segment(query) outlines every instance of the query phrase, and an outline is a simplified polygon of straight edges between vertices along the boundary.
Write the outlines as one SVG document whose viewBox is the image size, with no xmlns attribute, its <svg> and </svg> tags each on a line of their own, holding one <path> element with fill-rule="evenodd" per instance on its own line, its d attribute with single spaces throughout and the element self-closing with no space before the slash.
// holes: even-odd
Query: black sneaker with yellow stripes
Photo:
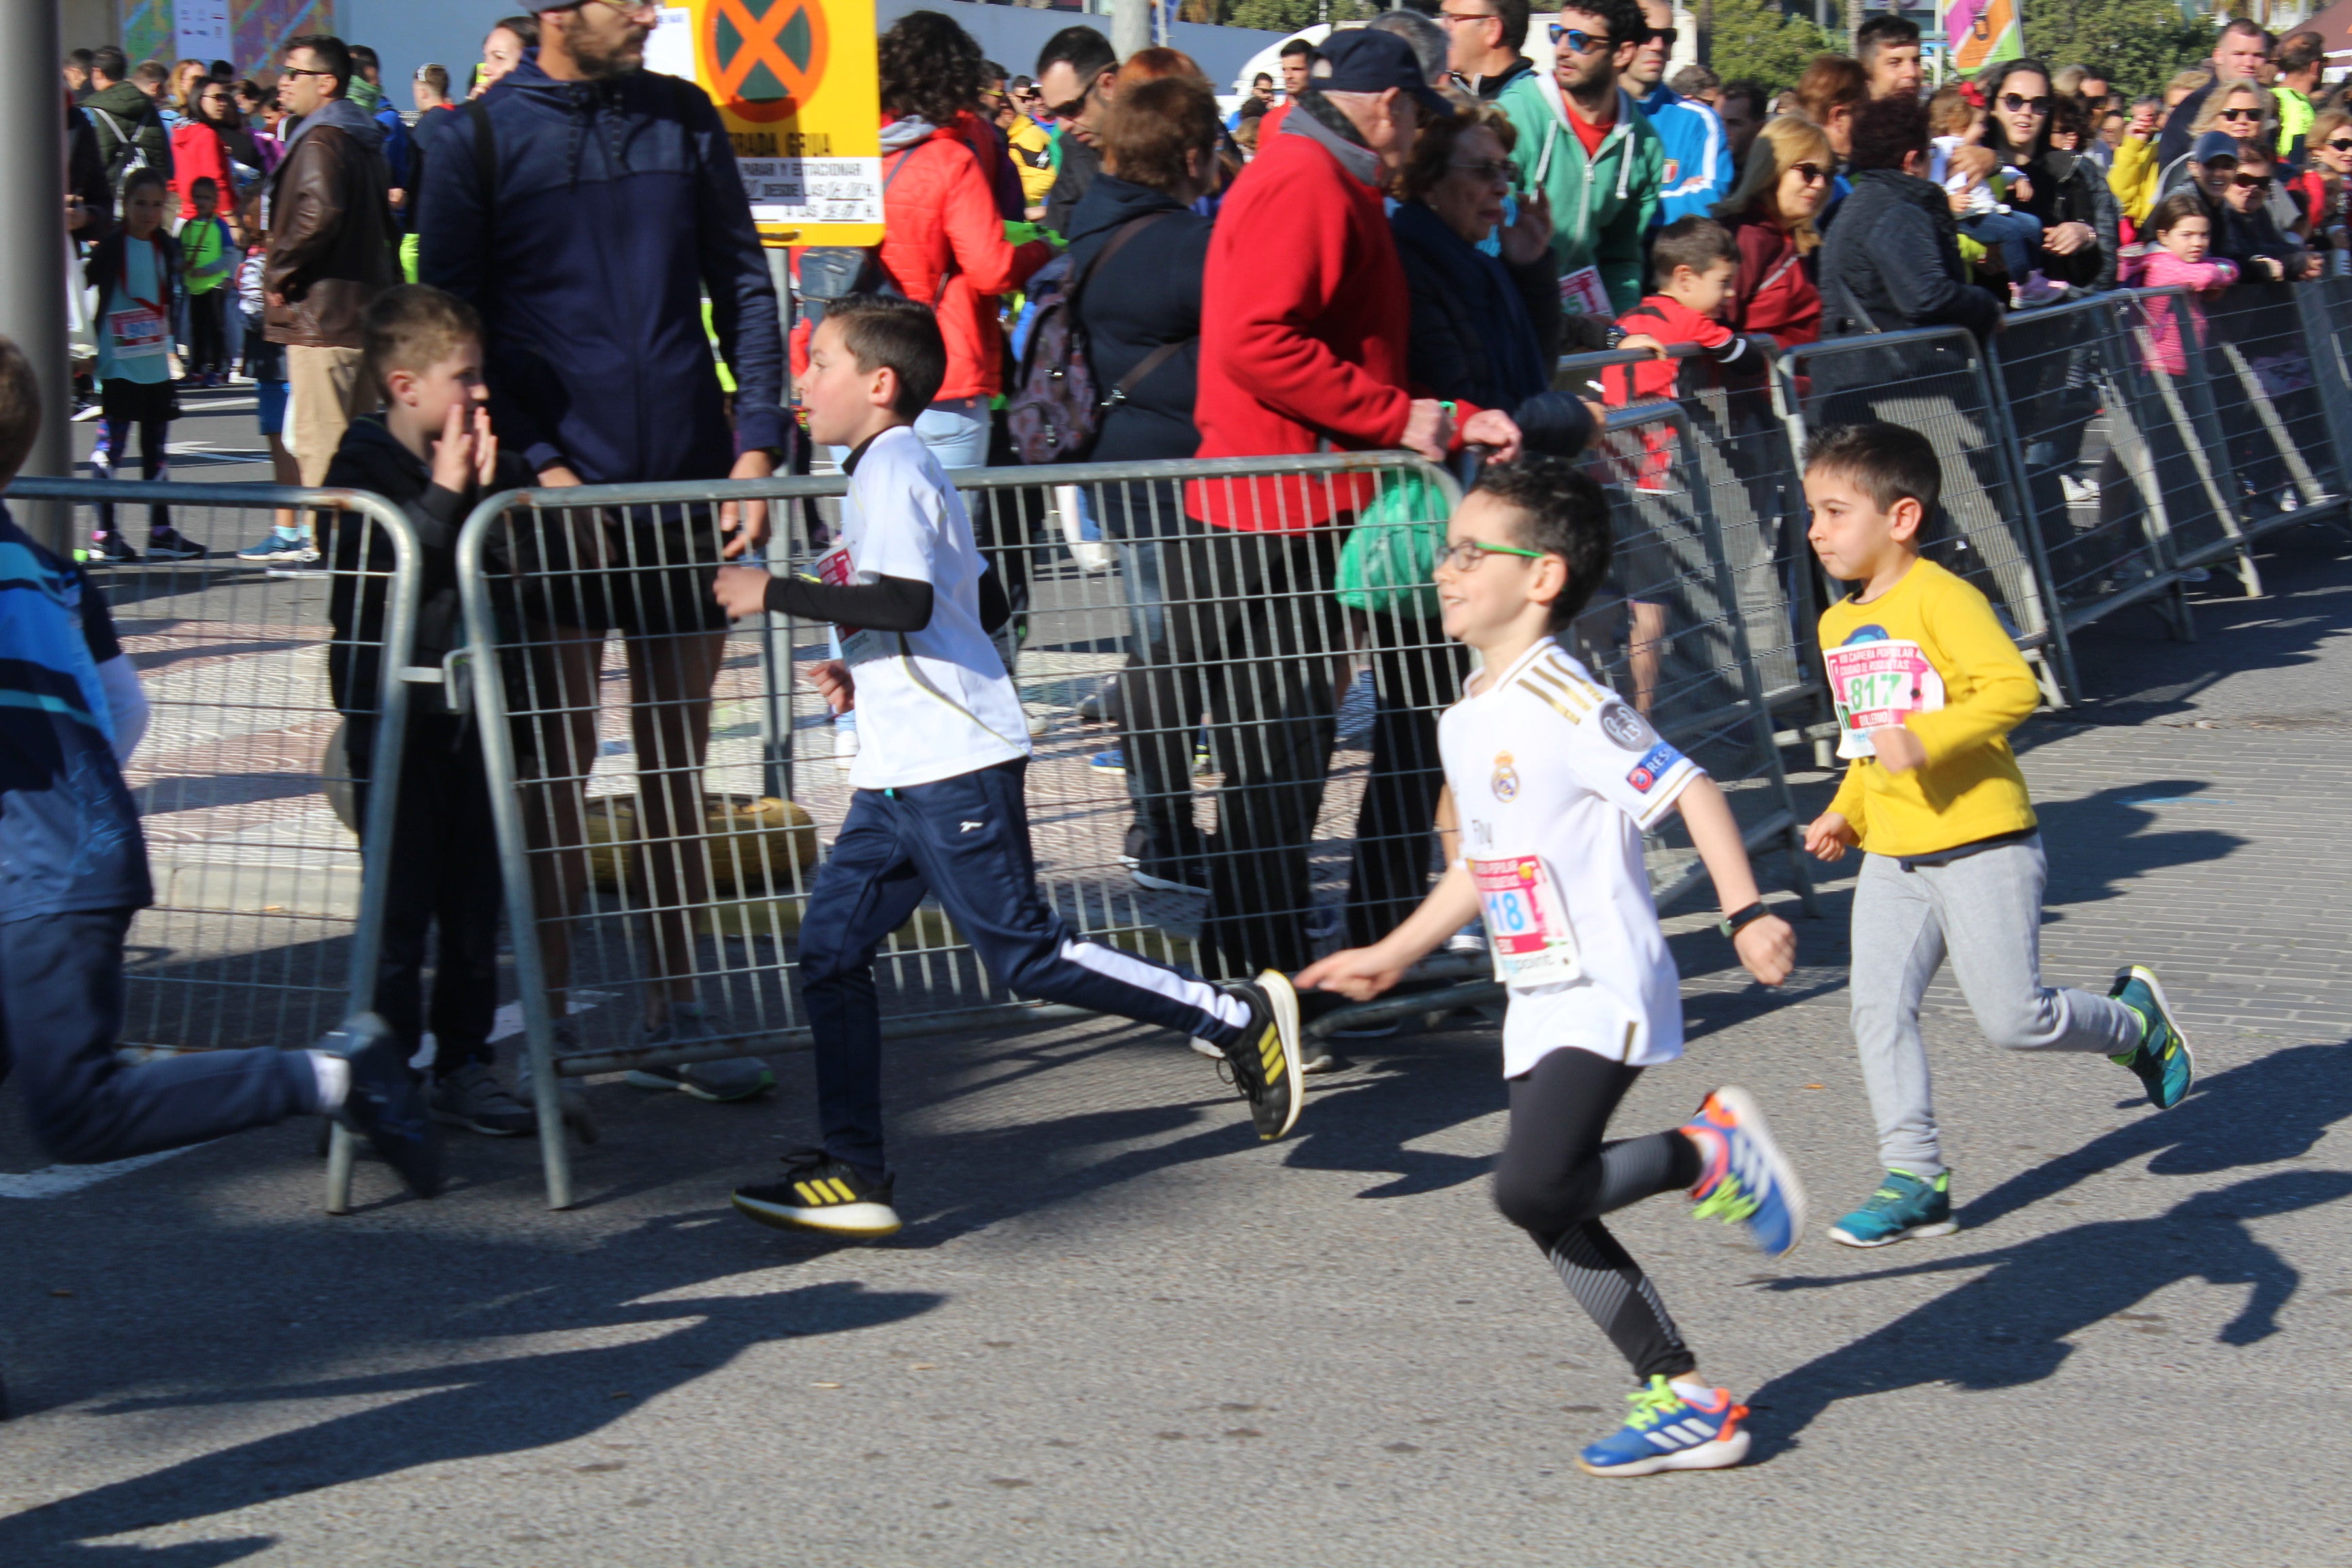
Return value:
<svg viewBox="0 0 2352 1568">
<path fill-rule="evenodd" d="M 1253 982 L 1230 983 L 1221 988 L 1248 1007 L 1251 1016 L 1236 1043 L 1222 1047 L 1236 1085 L 1249 1102 L 1255 1129 L 1262 1141 L 1273 1141 L 1285 1135 L 1296 1124 L 1303 1100 L 1300 1012 L 1297 994 L 1286 975 L 1269 969 Z"/>
<path fill-rule="evenodd" d="M 736 1189 L 730 1197 L 734 1207 L 751 1219 L 777 1227 L 807 1229 L 854 1237 L 882 1237 L 898 1232 L 902 1224 L 891 1204 L 895 1179 L 886 1174 L 878 1182 L 866 1180 L 856 1168 L 814 1148 L 803 1148 L 783 1156 L 784 1176 L 777 1182 Z"/>
</svg>

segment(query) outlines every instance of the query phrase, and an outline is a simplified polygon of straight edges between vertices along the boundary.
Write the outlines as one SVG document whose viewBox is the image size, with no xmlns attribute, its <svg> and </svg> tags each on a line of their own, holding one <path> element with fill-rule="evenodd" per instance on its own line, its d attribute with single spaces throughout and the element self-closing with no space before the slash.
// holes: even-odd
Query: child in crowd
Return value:
<svg viewBox="0 0 2352 1568">
<path fill-rule="evenodd" d="M 301 470 L 283 438 L 289 390 L 285 346 L 269 341 L 265 334 L 267 239 L 261 216 L 263 195 L 258 187 L 247 197 L 240 224 L 249 242 L 237 275 L 238 307 L 244 321 L 245 370 L 255 387 L 257 426 L 267 445 L 275 484 L 285 487 L 299 487 Z M 300 565 L 319 559 L 307 517 L 289 508 L 276 511 L 272 531 L 261 541 L 238 552 L 239 560 L 268 564 Z"/>
<path fill-rule="evenodd" d="M 1679 218 L 1659 229 L 1653 243 L 1650 262 L 1654 290 L 1618 319 L 1626 335 L 1619 346 L 1644 348 L 1655 353 L 1652 361 L 1608 367 L 1601 373 L 1605 401 L 1612 406 L 1674 397 L 1682 366 L 1669 356 L 1672 346 L 1693 342 L 1708 351 L 1718 366 L 1727 367 L 1752 363 L 1748 340 L 1718 320 L 1732 291 L 1738 262 L 1737 241 L 1722 224 L 1696 215 Z M 1643 489 L 1662 489 L 1673 465 L 1675 436 L 1664 426 L 1645 426 L 1641 433 L 1646 454 L 1634 482 Z"/>
<path fill-rule="evenodd" d="M 218 212 L 220 187 L 211 176 L 199 176 L 189 188 L 194 213 L 183 225 L 177 237 L 190 330 L 190 353 L 184 377 L 186 385 L 208 387 L 226 385 L 229 361 L 226 309 L 239 253 L 230 226 Z"/>
<path fill-rule="evenodd" d="M 1735 816 L 1719 787 L 1556 642 L 1601 584 L 1612 552 L 1608 505 L 1599 487 L 1564 459 L 1536 458 L 1487 471 L 1454 514 L 1436 573 L 1444 631 L 1481 654 L 1484 668 L 1441 721 L 1440 746 L 1460 855 L 1418 911 L 1377 944 L 1336 953 L 1302 972 L 1297 983 L 1364 1000 L 1391 987 L 1482 909 L 1508 1002 L 1502 1039 L 1510 1119 L 1494 1189 L 1498 1208 L 1527 1231 L 1643 1383 L 1623 1428 L 1582 1451 L 1579 1467 L 1601 1477 L 1737 1465 L 1749 1447 L 1743 1406 L 1696 1376 L 1696 1363 L 1649 1280 L 1601 1221 L 1604 1214 L 1678 1188 L 1698 1201 L 1697 1215 L 1743 1223 L 1768 1255 L 1784 1255 L 1802 1235 L 1804 1194 L 1750 1097 L 1730 1087 L 1708 1094 L 1686 1124 L 1646 1136 L 1610 1141 L 1608 1121 L 1645 1068 L 1677 1058 L 1684 1041 L 1677 974 L 1654 906 L 1642 851 L 1643 834 L 1678 810 L 1728 916 L 1724 923 L 1742 964 L 1763 984 L 1780 984 L 1793 967 L 1794 932 L 1761 903 Z"/>
<path fill-rule="evenodd" d="M 2042 244 L 2042 224 L 2032 214 L 2015 210 L 2001 200 L 2000 168 L 1992 150 L 1979 145 L 1964 145 L 1952 150 L 1943 184 L 1961 233 L 1999 256 L 2016 303 L 2039 302 L 2047 289 L 2034 281 Z"/>
<path fill-rule="evenodd" d="M 812 1029 L 823 1146 L 789 1154 L 782 1181 L 737 1189 L 734 1206 L 759 1222 L 871 1237 L 898 1229 L 880 1121 L 882 1051 L 873 965 L 876 950 L 932 892 L 998 982 L 1028 999 L 1066 1002 L 1177 1030 L 1214 1045 L 1230 1066 L 1262 1139 L 1280 1138 L 1297 1121 L 1301 1098 L 1297 996 L 1280 973 L 1224 986 L 1073 935 L 1038 889 L 1030 845 L 1024 782 L 1032 747 L 1022 707 L 989 634 L 1008 618 L 1003 591 L 979 553 L 962 500 L 913 426 L 946 374 L 946 346 L 929 306 L 896 297 L 852 296 L 831 303 L 814 334 L 802 391 L 814 440 L 849 449 L 840 543 L 818 565 L 816 579 L 777 578 L 752 567 L 721 567 L 714 592 L 732 617 L 773 610 L 838 626 L 843 658 L 818 665 L 811 679 L 836 712 L 855 706 L 863 721 L 847 818 L 816 877 L 800 931 L 798 965 Z"/>
<path fill-rule="evenodd" d="M 2047 868 L 2035 815 L 2006 736 L 2038 703 L 2035 679 L 1982 593 L 1920 554 L 1921 534 L 1938 502 L 1942 475 L 1928 438 L 1902 426 L 1873 423 L 1827 429 L 1807 446 L 1803 484 L 1812 520 L 1808 538 L 1827 574 L 1854 589 L 1822 615 L 1819 634 L 1849 770 L 1829 810 L 1806 828 L 1807 849 L 1832 863 L 1857 846 L 1865 852 L 1853 906 L 1852 1019 L 1887 1176 L 1870 1200 L 1832 1229 L 1832 1239 L 1862 1248 L 1956 1230 L 1919 1023 L 1920 1000 L 1946 957 L 1982 1030 L 2008 1049 L 2100 1052 L 2134 1072 L 2158 1110 L 2177 1105 L 2193 1082 L 2194 1062 L 2153 970 L 2134 963 L 2120 972 L 2107 998 L 2042 984 L 2038 939 Z"/>
<path fill-rule="evenodd" d="M 210 1049 L 129 1066 L 117 1055 L 122 1017 L 124 940 L 134 913 L 152 900 L 140 818 L 121 771 L 146 724 L 146 708 L 103 601 L 81 568 L 60 559 L 21 531 L 0 504 L 0 1078 L 17 1073 L 34 1136 L 52 1158 L 69 1163 L 104 1163 L 193 1144 L 305 1112 L 335 1115 L 369 1138 L 413 1190 L 428 1197 L 439 1187 L 438 1143 L 394 1040 L 379 1020 L 365 1015 L 309 1051 Z M 16 343 L 0 338 L 0 490 L 14 478 L 34 443 L 42 413 L 34 370 Z"/>
<path fill-rule="evenodd" d="M 99 478 L 109 479 L 128 456 L 130 436 L 135 427 L 140 440 L 142 478 L 151 481 L 168 477 L 168 427 L 178 413 L 169 364 L 173 309 L 179 284 L 179 250 L 162 231 L 169 192 L 162 172 L 143 168 L 133 172 L 124 183 L 121 227 L 97 245 L 85 267 L 85 281 L 99 295 L 98 360 L 102 426 L 91 462 Z M 174 530 L 167 506 L 152 505 L 147 555 L 163 561 L 200 559 L 206 552 Z M 91 553 L 111 563 L 137 561 L 141 555 L 116 527 L 113 503 L 100 502 Z"/>
<path fill-rule="evenodd" d="M 2158 203 L 2147 225 L 2156 243 L 2126 268 L 2126 280 L 2134 286 L 2154 288 L 2179 285 L 2190 290 L 2187 304 L 2197 347 L 2201 353 L 2206 336 L 2204 306 L 2197 295 L 2217 293 L 2238 280 L 2237 265 L 2224 258 L 2209 257 L 2212 223 L 2203 198 L 2194 191 L 2182 190 Z M 2188 358 L 2176 311 L 2165 301 L 2148 308 L 2149 368 L 2176 377 L 2187 374 Z"/>
<path fill-rule="evenodd" d="M 396 786 L 395 858 L 374 871 L 387 879 L 383 940 L 373 1004 L 412 1057 L 428 1022 L 436 1042 L 429 1101 L 434 1120 L 494 1137 L 532 1132 L 537 1120 L 496 1075 L 489 1039 L 498 999 L 497 937 L 501 884 L 486 766 L 472 716 L 452 705 L 439 685 L 412 686 Z M 401 284 L 378 296 L 364 314 L 362 372 L 384 401 L 382 414 L 357 416 L 347 428 L 324 479 L 327 485 L 373 491 L 401 507 L 415 529 L 423 569 L 411 665 L 436 668 L 464 639 L 456 548 L 459 528 L 482 494 L 534 483 L 532 469 L 519 455 L 501 455 L 488 423 L 478 320 L 466 303 L 434 288 Z M 391 538 L 354 513 L 334 514 L 330 613 L 337 652 L 329 674 L 364 820 L 369 781 L 374 778 L 382 643 L 394 556 Z M 422 990 L 428 932 L 438 927 L 429 1019 Z"/>
</svg>

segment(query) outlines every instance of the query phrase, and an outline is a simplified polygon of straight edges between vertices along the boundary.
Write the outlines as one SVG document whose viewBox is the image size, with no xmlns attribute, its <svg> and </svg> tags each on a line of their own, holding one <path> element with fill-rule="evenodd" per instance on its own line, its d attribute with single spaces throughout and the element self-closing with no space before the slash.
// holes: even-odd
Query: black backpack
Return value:
<svg viewBox="0 0 2352 1568">
<path fill-rule="evenodd" d="M 1034 466 L 1083 460 L 1097 437 L 1103 414 L 1123 401 L 1132 388 L 1193 339 L 1161 344 L 1122 378 L 1107 397 L 1100 396 L 1079 309 L 1086 285 L 1096 270 L 1141 231 L 1171 213 L 1162 210 L 1128 222 L 1065 287 L 1048 289 L 1041 286 L 1058 281 L 1048 275 L 1067 261 L 1058 260 L 1032 279 L 1032 293 L 1038 300 L 1007 412 L 1008 433 L 1023 463 Z"/>
</svg>

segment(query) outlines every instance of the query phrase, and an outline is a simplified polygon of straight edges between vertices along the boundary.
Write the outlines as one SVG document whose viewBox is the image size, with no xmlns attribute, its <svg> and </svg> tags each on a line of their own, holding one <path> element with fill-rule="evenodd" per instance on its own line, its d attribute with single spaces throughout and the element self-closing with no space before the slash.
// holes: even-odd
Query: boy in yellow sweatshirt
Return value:
<svg viewBox="0 0 2352 1568">
<path fill-rule="evenodd" d="M 1861 1247 L 1955 1231 L 1918 1019 L 1922 995 L 1947 956 L 1979 1025 L 1996 1044 L 2016 1050 L 2100 1051 L 2135 1072 L 2159 1110 L 2179 1103 L 2193 1081 L 2193 1059 L 2152 969 L 2134 964 L 2120 972 L 2107 997 L 2042 984 L 2037 941 L 2047 865 L 2028 790 L 2005 737 L 2037 705 L 2033 675 L 1980 591 L 1919 554 L 1919 535 L 1941 492 L 1938 461 L 1927 437 L 1904 426 L 1874 422 L 1823 431 L 1804 454 L 1811 543 L 1828 574 L 1854 587 L 1821 616 L 1820 635 L 1849 770 L 1829 810 L 1807 827 L 1806 848 L 1827 862 L 1864 850 L 1853 911 L 1852 1020 L 1887 1176 L 1872 1198 L 1832 1229 L 1832 1239 Z"/>
</svg>

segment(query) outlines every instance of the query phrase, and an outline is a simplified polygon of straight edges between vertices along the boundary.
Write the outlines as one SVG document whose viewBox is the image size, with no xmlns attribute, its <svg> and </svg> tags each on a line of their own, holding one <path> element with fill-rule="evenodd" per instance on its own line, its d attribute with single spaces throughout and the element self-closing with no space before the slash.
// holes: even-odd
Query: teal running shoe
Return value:
<svg viewBox="0 0 2352 1568">
<path fill-rule="evenodd" d="M 1850 1247 L 1870 1248 L 1913 1237 L 1930 1237 L 1949 1235 L 1958 1228 L 1951 1215 L 1948 1172 L 1939 1173 L 1932 1181 L 1905 1171 L 1890 1169 L 1884 1183 L 1862 1207 L 1842 1219 L 1830 1231 L 1831 1239 Z"/>
<path fill-rule="evenodd" d="M 2188 1040 L 2174 1020 L 2157 974 L 2148 967 L 2134 964 L 2120 972 L 2109 994 L 2141 1020 L 2143 1038 L 2135 1050 L 2110 1058 L 2133 1071 L 2144 1086 L 2148 1101 L 2158 1110 L 2168 1110 L 2179 1104 L 2192 1086 L 2195 1075 L 2194 1059 Z"/>
<path fill-rule="evenodd" d="M 1699 1149 L 1704 1165 L 1700 1180 L 1692 1191 L 1694 1216 L 1745 1225 L 1758 1248 L 1771 1258 L 1784 1257 L 1802 1238 L 1807 1197 L 1792 1166 L 1779 1146 L 1753 1098 L 1738 1087 L 1726 1087 L 1708 1095 L 1693 1117 L 1678 1130 Z"/>
<path fill-rule="evenodd" d="M 1622 1426 L 1613 1435 L 1583 1449 L 1575 1462 L 1585 1473 L 1604 1477 L 1637 1477 L 1672 1469 L 1706 1469 L 1734 1467 L 1746 1458 L 1751 1438 L 1741 1424 L 1749 1413 L 1725 1389 L 1715 1389 L 1711 1405 L 1694 1405 L 1675 1391 L 1665 1375 L 1653 1376 L 1647 1387 L 1628 1395 L 1633 1409 Z"/>
</svg>

